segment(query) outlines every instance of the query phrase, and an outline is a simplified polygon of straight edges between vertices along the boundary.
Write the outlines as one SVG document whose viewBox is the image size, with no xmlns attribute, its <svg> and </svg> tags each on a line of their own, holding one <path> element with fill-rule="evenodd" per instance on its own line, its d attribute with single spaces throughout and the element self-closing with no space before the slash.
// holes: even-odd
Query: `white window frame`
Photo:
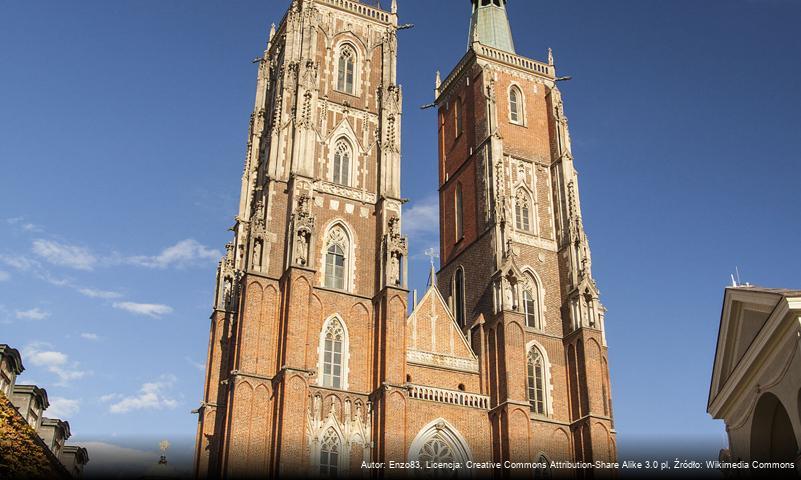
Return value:
<svg viewBox="0 0 801 480">
<path fill-rule="evenodd" d="M 323 324 L 320 332 L 318 348 L 318 361 L 317 370 L 318 368 L 317 382 L 318 386 L 340 390 L 348 390 L 349 386 L 349 362 L 350 358 L 349 339 L 349 334 L 346 322 L 339 314 L 333 314 Z M 327 384 L 324 372 L 325 356 L 325 346 L 327 334 L 330 328 L 334 322 L 338 322 L 340 329 L 341 327 L 343 337 L 342 342 L 341 369 L 341 377 L 340 386 L 337 387 Z"/>
<path fill-rule="evenodd" d="M 349 187 L 352 185 L 353 173 L 353 169 L 355 162 L 355 149 L 350 139 L 345 136 L 339 136 L 333 144 L 330 158 L 331 164 L 331 182 L 338 185 Z M 342 172 L 342 163 L 340 163 L 339 171 L 337 171 L 336 164 L 336 158 L 343 149 L 348 156 L 347 171 L 343 177 Z M 339 179 L 336 178 L 338 174 Z"/>
<path fill-rule="evenodd" d="M 350 292 L 354 290 L 355 277 L 355 239 L 350 228 L 341 220 L 333 220 L 326 229 L 320 252 L 320 266 L 321 264 L 320 286 L 324 288 L 340 291 Z M 329 247 L 334 243 L 340 246 L 345 254 L 344 288 L 340 289 L 336 287 L 329 286 L 327 282 L 328 270 L 327 259 Z"/>
<path fill-rule="evenodd" d="M 508 116 L 509 122 L 515 125 L 524 126 L 526 125 L 526 105 L 525 96 L 521 87 L 515 83 L 509 86 L 508 95 Z M 513 92 L 517 94 L 518 96 L 516 103 L 517 108 L 516 111 L 518 119 L 513 119 L 512 98 Z"/>
<path fill-rule="evenodd" d="M 334 62 L 334 87 L 335 91 L 352 96 L 357 96 L 359 79 L 359 51 L 353 43 L 348 41 L 342 41 L 337 47 L 335 51 Z M 340 65 L 345 51 L 350 51 L 352 55 L 353 77 L 350 92 L 347 88 L 347 70 L 345 73 L 344 85 L 340 85 Z"/>
<path fill-rule="evenodd" d="M 553 412 L 552 407 L 552 398 L 553 388 L 551 382 L 551 363 L 548 356 L 547 351 L 543 346 L 536 341 L 532 340 L 526 344 L 525 355 L 526 361 L 525 365 L 526 373 L 526 398 L 530 403 L 529 390 L 529 377 L 528 373 L 529 363 L 529 357 L 532 350 L 537 350 L 542 359 L 543 365 L 543 413 L 536 412 L 532 409 L 532 414 L 542 416 L 552 416 Z"/>
</svg>

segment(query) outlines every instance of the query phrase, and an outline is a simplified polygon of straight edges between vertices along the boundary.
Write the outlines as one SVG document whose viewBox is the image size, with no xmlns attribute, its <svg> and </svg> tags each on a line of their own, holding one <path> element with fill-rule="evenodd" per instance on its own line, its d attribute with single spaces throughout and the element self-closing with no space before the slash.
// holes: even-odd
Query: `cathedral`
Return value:
<svg viewBox="0 0 801 480">
<path fill-rule="evenodd" d="M 615 460 L 616 447 L 605 334 L 605 310 L 600 302 L 582 218 L 577 175 L 553 55 L 542 61 L 518 55 L 507 16 L 507 0 L 473 0 L 466 54 L 447 76 L 436 75 L 435 104 L 437 108 L 441 270 L 432 270 L 427 291 L 418 299 L 407 290 L 409 245 L 404 235 L 401 184 L 402 88 L 397 82 L 398 0 L 384 7 L 351 0 L 289 0 L 289 9 L 278 26 L 273 26 L 258 71 L 254 111 L 251 116 L 239 207 L 232 239 L 219 266 L 212 316 L 203 401 L 199 407 L 195 467 L 197 478 L 273 477 L 291 475 L 318 477 L 439 476 L 600 476 L 606 473 L 592 468 L 552 471 L 555 464 L 581 465 Z"/>
</svg>

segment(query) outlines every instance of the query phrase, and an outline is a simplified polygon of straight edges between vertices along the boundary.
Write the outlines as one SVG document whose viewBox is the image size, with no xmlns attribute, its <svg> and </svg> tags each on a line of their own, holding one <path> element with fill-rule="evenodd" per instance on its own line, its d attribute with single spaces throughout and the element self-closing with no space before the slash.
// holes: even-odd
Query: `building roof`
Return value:
<svg viewBox="0 0 801 480">
<path fill-rule="evenodd" d="M 475 41 L 491 47 L 511 53 L 516 53 L 506 9 L 507 0 L 471 0 L 473 7 L 468 44 L 470 49 Z"/>
<path fill-rule="evenodd" d="M 13 390 L 13 394 L 29 394 L 34 396 L 38 396 L 42 401 L 42 409 L 44 410 L 49 407 L 49 402 L 46 390 L 39 387 L 35 385 L 24 385 L 16 384 Z"/>
<path fill-rule="evenodd" d="M 45 418 L 42 419 L 42 427 L 49 427 L 60 428 L 63 430 L 65 440 L 72 436 L 71 435 L 69 422 L 59 419 Z"/>
<path fill-rule="evenodd" d="M 727 290 L 734 290 L 749 291 L 757 293 L 777 294 L 786 297 L 801 297 L 801 290 L 791 289 L 775 288 L 771 288 L 756 286 L 744 286 L 728 287 Z"/>
<path fill-rule="evenodd" d="M 33 430 L 5 396 L 0 392 L 0 447 L 0 478 L 34 478 L 71 479 L 70 475 L 66 469 L 50 450 L 38 434 Z"/>
<path fill-rule="evenodd" d="M 89 462 L 89 458 L 87 449 L 83 447 L 75 445 L 65 445 L 62 450 L 62 456 L 67 455 L 74 455 L 78 464 L 84 465 Z"/>
<path fill-rule="evenodd" d="M 18 375 L 24 371 L 24 368 L 19 351 L 11 347 L 6 344 L 0 344 L 0 358 L 9 358 L 12 364 L 15 368 L 15 373 Z"/>
</svg>

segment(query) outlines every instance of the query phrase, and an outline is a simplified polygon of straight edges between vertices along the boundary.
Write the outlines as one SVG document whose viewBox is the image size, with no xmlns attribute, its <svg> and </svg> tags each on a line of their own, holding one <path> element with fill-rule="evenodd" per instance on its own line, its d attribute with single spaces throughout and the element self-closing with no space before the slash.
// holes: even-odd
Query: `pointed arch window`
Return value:
<svg viewBox="0 0 801 480">
<path fill-rule="evenodd" d="M 520 189 L 517 193 L 515 201 L 515 218 L 516 228 L 519 230 L 530 232 L 532 223 L 531 220 L 531 204 L 529 194 L 522 189 Z"/>
<path fill-rule="evenodd" d="M 454 195 L 454 205 L 455 213 L 454 217 L 455 223 L 455 230 L 456 242 L 458 242 L 464 237 L 463 218 L 463 194 L 461 182 L 457 182 Z"/>
<path fill-rule="evenodd" d="M 352 46 L 343 43 L 340 50 L 338 62 L 337 90 L 352 95 L 354 94 L 356 53 Z"/>
<path fill-rule="evenodd" d="M 533 328 L 540 328 L 539 300 L 536 291 L 526 290 L 524 293 L 524 312 L 527 326 Z"/>
<path fill-rule="evenodd" d="M 419 456 L 419 460 L 424 462 L 439 463 L 450 463 L 456 461 L 456 456 L 451 447 L 440 435 L 434 435 L 429 441 L 424 444 L 420 450 Z"/>
<path fill-rule="evenodd" d="M 516 86 L 511 86 L 509 93 L 509 111 L 510 121 L 515 124 L 522 125 L 523 123 L 523 109 L 524 101 L 522 91 Z"/>
<path fill-rule="evenodd" d="M 545 391 L 545 362 L 541 353 L 536 347 L 532 347 L 529 351 L 528 356 L 528 395 L 531 411 L 535 413 L 543 415 L 546 413 Z"/>
<path fill-rule="evenodd" d="M 321 476 L 336 477 L 339 470 L 339 464 L 341 449 L 341 442 L 338 434 L 333 428 L 329 428 L 326 433 L 321 444 L 320 457 L 320 472 Z"/>
<path fill-rule="evenodd" d="M 325 287 L 341 290 L 345 290 L 347 286 L 348 274 L 348 256 L 350 244 L 348 236 L 340 226 L 336 226 L 329 231 L 326 240 L 324 283 Z"/>
<path fill-rule="evenodd" d="M 454 286 L 453 284 L 454 292 L 454 315 L 458 325 L 462 327 L 465 325 L 465 312 L 464 289 L 464 271 L 460 266 L 456 272 L 454 278 Z"/>
<path fill-rule="evenodd" d="M 344 383 L 344 365 L 345 331 L 339 319 L 333 318 L 328 324 L 324 332 L 323 343 L 322 373 L 321 380 L 322 386 L 341 389 Z"/>
<path fill-rule="evenodd" d="M 336 142 L 333 163 L 333 182 L 342 185 L 348 186 L 350 183 L 350 172 L 353 155 L 353 150 L 349 142 L 343 138 Z"/>
<path fill-rule="evenodd" d="M 535 480 L 550 480 L 551 478 L 550 460 L 544 455 L 541 455 L 537 461 L 537 467 L 534 472 L 534 476 Z"/>
<path fill-rule="evenodd" d="M 461 97 L 457 97 L 454 104 L 454 113 L 455 127 L 456 137 L 459 137 L 463 132 L 463 124 L 464 120 L 463 115 L 463 108 L 462 101 Z"/>
</svg>

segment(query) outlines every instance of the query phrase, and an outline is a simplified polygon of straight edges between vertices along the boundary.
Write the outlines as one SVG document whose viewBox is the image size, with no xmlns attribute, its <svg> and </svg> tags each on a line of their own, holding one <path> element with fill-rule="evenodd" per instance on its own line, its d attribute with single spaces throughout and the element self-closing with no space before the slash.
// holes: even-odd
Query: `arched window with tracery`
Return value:
<svg viewBox="0 0 801 480">
<path fill-rule="evenodd" d="M 517 86 L 511 86 L 509 93 L 509 110 L 510 120 L 512 123 L 522 125 L 523 123 L 523 94 Z"/>
<path fill-rule="evenodd" d="M 539 302 L 536 293 L 526 290 L 524 293 L 524 312 L 527 326 L 533 328 L 540 328 L 539 315 Z"/>
<path fill-rule="evenodd" d="M 538 348 L 533 346 L 528 353 L 528 397 L 531 410 L 536 413 L 542 415 L 546 414 L 545 369 L 546 367 L 544 358 Z"/>
<path fill-rule="evenodd" d="M 421 462 L 441 463 L 450 463 L 456 461 L 456 456 L 451 447 L 439 434 L 436 434 L 424 444 L 420 450 L 419 457 L 418 457 Z"/>
<path fill-rule="evenodd" d="M 356 53 L 352 46 L 348 44 L 343 44 L 340 49 L 338 63 L 337 90 L 348 94 L 353 95 L 355 90 L 355 75 Z"/>
<path fill-rule="evenodd" d="M 517 230 L 527 231 L 527 232 L 531 231 L 531 206 L 530 197 L 526 191 L 521 188 L 517 193 L 515 201 L 515 222 Z"/>
<path fill-rule="evenodd" d="M 326 238 L 325 270 L 324 275 L 324 283 L 326 287 L 341 290 L 347 289 L 348 271 L 348 257 L 350 245 L 349 238 L 343 229 L 337 225 L 330 230 Z"/>
<path fill-rule="evenodd" d="M 322 386 L 340 389 L 344 387 L 345 371 L 345 367 L 344 363 L 345 359 L 346 335 L 344 328 L 339 318 L 333 317 L 324 328 L 322 342 L 322 356 L 320 382 Z"/>
<path fill-rule="evenodd" d="M 328 428 L 321 444 L 320 455 L 320 472 L 321 476 L 336 477 L 339 471 L 339 465 L 341 450 L 341 441 L 339 436 L 334 428 Z"/>
<path fill-rule="evenodd" d="M 418 461 L 424 467 L 428 461 L 429 465 L 436 464 L 460 463 L 463 465 L 468 461 L 472 460 L 472 454 L 466 441 L 459 432 L 444 420 L 440 418 L 431 422 L 422 428 L 411 444 L 408 455 L 409 460 Z M 429 468 L 419 472 L 423 478 L 453 478 L 460 476 L 453 469 L 444 468 Z"/>
<path fill-rule="evenodd" d="M 336 142 L 333 160 L 333 174 L 332 179 L 334 183 L 347 186 L 350 185 L 350 173 L 353 154 L 353 150 L 349 142 L 343 138 Z"/>
<path fill-rule="evenodd" d="M 537 466 L 534 472 L 534 480 L 550 480 L 551 478 L 550 460 L 544 455 L 540 455 L 539 459 L 537 461 Z"/>
<path fill-rule="evenodd" d="M 465 300 L 464 296 L 465 292 L 464 275 L 464 271 L 460 266 L 456 272 L 454 277 L 453 288 L 454 315 L 458 325 L 462 328 L 465 324 Z"/>
</svg>

